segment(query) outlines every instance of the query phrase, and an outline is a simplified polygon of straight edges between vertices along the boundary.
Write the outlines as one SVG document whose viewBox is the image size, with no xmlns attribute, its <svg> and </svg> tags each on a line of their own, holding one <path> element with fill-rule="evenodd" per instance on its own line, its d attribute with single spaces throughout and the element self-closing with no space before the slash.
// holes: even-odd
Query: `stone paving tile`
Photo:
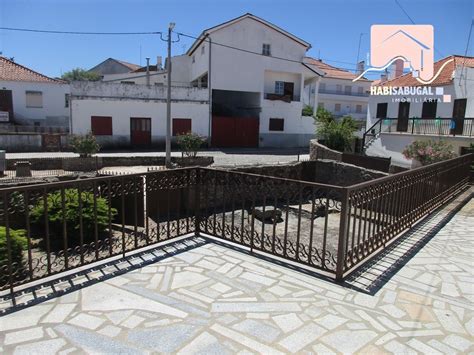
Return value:
<svg viewBox="0 0 474 355">
<path fill-rule="evenodd" d="M 112 353 L 141 354 L 156 352 L 170 353 L 233 354 L 323 353 L 398 354 L 439 353 L 462 354 L 474 352 L 473 271 L 474 203 L 473 199 L 373 295 L 310 276 L 216 244 L 209 243 L 152 264 L 4 316 L 0 318 L 0 352 L 24 354 Z M 440 212 L 428 225 L 422 226 L 420 233 L 425 233 L 444 215 Z M 445 207 L 447 212 L 455 206 L 454 202 Z"/>
</svg>

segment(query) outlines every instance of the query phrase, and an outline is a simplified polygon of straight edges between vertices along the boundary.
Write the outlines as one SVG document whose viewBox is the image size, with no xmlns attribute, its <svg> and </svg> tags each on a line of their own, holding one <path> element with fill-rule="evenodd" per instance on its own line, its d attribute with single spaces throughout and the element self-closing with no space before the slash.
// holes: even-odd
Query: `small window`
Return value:
<svg viewBox="0 0 474 355">
<path fill-rule="evenodd" d="M 383 118 L 383 119 L 387 118 L 388 103 L 378 103 L 377 106 L 376 114 L 376 118 Z"/>
<path fill-rule="evenodd" d="M 358 94 L 362 95 L 364 92 L 364 88 L 359 86 L 358 89 Z"/>
<path fill-rule="evenodd" d="M 335 106 L 335 112 L 340 112 L 341 110 L 341 104 L 336 103 Z"/>
<path fill-rule="evenodd" d="M 172 127 L 172 134 L 173 136 L 177 136 L 183 134 L 185 134 L 192 131 L 192 120 L 188 118 L 173 118 Z"/>
<path fill-rule="evenodd" d="M 42 93 L 41 91 L 27 91 L 25 92 L 26 96 L 26 107 L 31 108 L 42 108 L 43 106 Z"/>
<path fill-rule="evenodd" d="M 342 85 L 337 84 L 336 87 L 336 92 L 338 93 L 342 92 Z"/>
<path fill-rule="evenodd" d="M 108 116 L 91 116 L 91 130 L 94 135 L 99 136 L 108 135 L 112 135 L 112 117 Z"/>
<path fill-rule="evenodd" d="M 202 56 L 205 52 L 205 46 L 204 44 L 201 48 L 201 54 Z"/>
<path fill-rule="evenodd" d="M 318 105 L 318 107 L 324 109 L 324 102 L 319 102 Z"/>
<path fill-rule="evenodd" d="M 345 86 L 345 94 L 347 95 L 351 95 L 352 91 L 352 87 L 350 86 Z"/>
<path fill-rule="evenodd" d="M 270 56 L 271 54 L 271 48 L 270 44 L 263 44 L 262 47 L 262 54 L 266 56 Z"/>
<path fill-rule="evenodd" d="M 284 119 L 278 118 L 270 118 L 269 123 L 269 131 L 284 131 Z"/>
<path fill-rule="evenodd" d="M 356 105 L 356 111 L 354 112 L 358 113 L 362 113 L 362 105 Z"/>
<path fill-rule="evenodd" d="M 192 63 L 195 63 L 195 55 L 193 55 L 192 58 Z"/>
<path fill-rule="evenodd" d="M 282 81 L 276 81 L 275 84 L 275 94 L 282 95 L 284 94 L 284 82 Z"/>
<path fill-rule="evenodd" d="M 68 108 L 69 106 L 70 95 L 69 94 L 65 94 L 65 108 Z"/>
</svg>

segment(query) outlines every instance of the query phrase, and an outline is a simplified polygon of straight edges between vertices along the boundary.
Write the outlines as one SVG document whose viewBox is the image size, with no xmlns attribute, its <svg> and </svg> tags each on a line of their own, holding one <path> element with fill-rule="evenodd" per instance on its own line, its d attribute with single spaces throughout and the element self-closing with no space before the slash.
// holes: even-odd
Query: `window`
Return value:
<svg viewBox="0 0 474 355">
<path fill-rule="evenodd" d="M 340 112 L 341 110 L 341 104 L 336 103 L 335 106 L 335 112 Z"/>
<path fill-rule="evenodd" d="M 356 105 L 356 111 L 354 112 L 358 113 L 362 113 L 362 105 Z"/>
<path fill-rule="evenodd" d="M 192 58 L 192 63 L 195 63 L 195 55 L 193 55 Z"/>
<path fill-rule="evenodd" d="M 263 44 L 262 47 L 262 54 L 266 56 L 270 56 L 271 54 L 271 48 L 270 44 Z"/>
<path fill-rule="evenodd" d="M 41 91 L 27 91 L 25 92 L 26 96 L 26 107 L 31 108 L 42 108 L 43 106 L 42 93 Z"/>
<path fill-rule="evenodd" d="M 172 127 L 172 134 L 173 136 L 177 136 L 181 134 L 185 134 L 192 131 L 192 120 L 188 118 L 173 118 Z"/>
<path fill-rule="evenodd" d="M 284 94 L 284 84 L 286 84 L 282 81 L 276 81 L 275 84 L 275 94 L 282 95 Z"/>
<path fill-rule="evenodd" d="M 351 95 L 352 91 L 352 87 L 350 86 L 345 86 L 345 94 L 347 95 Z"/>
<path fill-rule="evenodd" d="M 324 83 L 320 83 L 319 88 L 319 92 L 320 92 L 324 93 L 326 90 L 326 84 Z"/>
<path fill-rule="evenodd" d="M 93 134 L 97 136 L 108 135 L 112 135 L 112 117 L 108 116 L 91 116 L 91 130 Z"/>
<path fill-rule="evenodd" d="M 202 56 L 205 52 L 205 46 L 204 44 L 201 48 L 201 54 Z"/>
<path fill-rule="evenodd" d="M 387 118 L 387 115 L 388 103 L 378 103 L 377 106 L 376 118 Z"/>
<path fill-rule="evenodd" d="M 318 107 L 324 109 L 324 102 L 319 102 L 318 105 Z"/>
<path fill-rule="evenodd" d="M 69 106 L 70 95 L 69 94 L 65 94 L 65 108 L 68 108 Z"/>
<path fill-rule="evenodd" d="M 122 81 L 119 83 L 123 84 L 132 85 L 136 83 L 133 81 Z"/>
<path fill-rule="evenodd" d="M 364 88 L 359 86 L 358 89 L 358 94 L 363 95 L 364 91 Z"/>
<path fill-rule="evenodd" d="M 336 92 L 338 93 L 342 92 L 342 85 L 337 84 L 336 87 Z"/>
<path fill-rule="evenodd" d="M 421 117 L 424 118 L 432 119 L 436 118 L 437 105 L 437 101 L 435 100 L 431 101 L 427 101 L 423 103 L 422 109 L 422 113 Z"/>
<path fill-rule="evenodd" d="M 269 131 L 284 131 L 284 119 L 280 118 L 270 118 L 269 123 Z"/>
</svg>

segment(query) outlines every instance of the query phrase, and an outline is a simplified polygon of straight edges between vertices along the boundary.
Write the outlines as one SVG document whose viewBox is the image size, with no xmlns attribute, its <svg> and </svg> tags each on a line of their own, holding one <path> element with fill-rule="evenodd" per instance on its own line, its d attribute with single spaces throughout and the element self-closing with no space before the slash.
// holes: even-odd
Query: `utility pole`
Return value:
<svg viewBox="0 0 474 355">
<path fill-rule="evenodd" d="M 175 23 L 170 23 L 168 30 L 168 36 L 167 40 L 168 42 L 168 49 L 167 72 L 167 109 L 166 132 L 166 145 L 165 143 L 166 151 L 166 156 L 165 163 L 167 168 L 171 168 L 171 69 L 172 71 L 171 64 L 171 33 L 175 26 Z"/>
</svg>

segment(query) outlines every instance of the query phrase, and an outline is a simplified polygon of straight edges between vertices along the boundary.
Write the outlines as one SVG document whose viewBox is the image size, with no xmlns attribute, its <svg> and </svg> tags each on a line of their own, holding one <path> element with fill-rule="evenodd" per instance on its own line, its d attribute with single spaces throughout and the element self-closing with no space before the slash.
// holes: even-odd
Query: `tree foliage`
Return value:
<svg viewBox="0 0 474 355">
<path fill-rule="evenodd" d="M 80 154 L 81 157 L 88 157 L 96 153 L 100 150 L 100 146 L 97 142 L 95 136 L 90 132 L 85 135 L 76 135 L 72 137 L 71 142 L 71 146 L 74 152 Z"/>
<path fill-rule="evenodd" d="M 340 151 L 352 150 L 352 142 L 354 141 L 355 137 L 354 133 L 358 130 L 357 122 L 350 116 L 345 116 L 338 120 L 328 111 L 321 107 L 318 107 L 315 119 L 317 123 L 317 136 L 324 141 L 324 143 L 328 148 Z"/>
<path fill-rule="evenodd" d="M 193 158 L 197 156 L 198 151 L 204 143 L 204 138 L 192 132 L 187 132 L 189 133 L 183 134 L 178 136 L 177 141 L 180 148 L 184 156 Z"/>
<path fill-rule="evenodd" d="M 402 153 L 407 159 L 414 159 L 418 161 L 423 165 L 428 165 L 437 162 L 453 158 L 455 154 L 453 150 L 453 146 L 442 140 L 437 141 L 433 140 L 418 140 L 413 142 L 404 149 Z"/>
<path fill-rule="evenodd" d="M 21 229 L 19 230 L 9 229 L 10 240 L 11 254 L 12 262 L 15 263 L 22 264 L 23 252 L 27 247 L 27 239 L 25 235 L 26 231 Z M 6 227 L 0 225 L 0 268 L 5 267 L 8 263 L 8 249 L 6 233 Z"/>
<path fill-rule="evenodd" d="M 64 73 L 61 77 L 64 81 L 65 80 L 69 82 L 74 81 L 97 81 L 101 79 L 100 75 L 94 72 L 91 72 L 81 68 L 76 68 Z"/>
</svg>

